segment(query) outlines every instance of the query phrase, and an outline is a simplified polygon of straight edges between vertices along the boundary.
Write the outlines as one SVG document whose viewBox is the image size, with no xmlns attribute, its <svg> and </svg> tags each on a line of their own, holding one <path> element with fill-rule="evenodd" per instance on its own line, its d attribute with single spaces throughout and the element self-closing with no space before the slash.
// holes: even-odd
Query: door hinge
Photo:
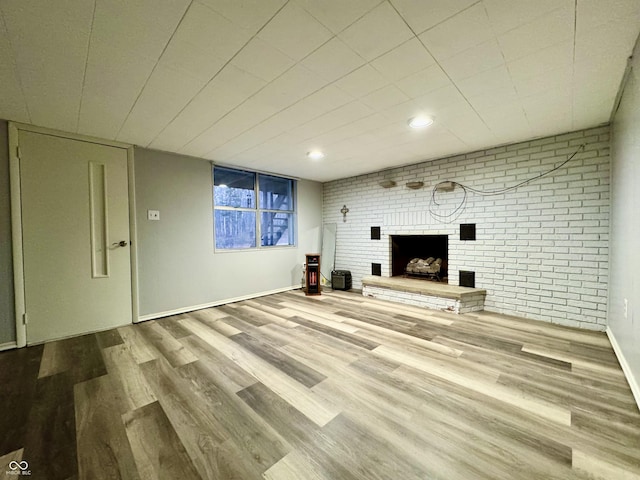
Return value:
<svg viewBox="0 0 640 480">
<path fill-rule="evenodd" d="M 27 325 L 28 321 L 27 313 L 25 313 L 27 312 L 23 313 L 22 318 L 24 326 L 25 325 Z"/>
<path fill-rule="evenodd" d="M 19 146 L 16 146 L 16 155 L 19 160 L 21 157 L 21 150 Z"/>
</svg>

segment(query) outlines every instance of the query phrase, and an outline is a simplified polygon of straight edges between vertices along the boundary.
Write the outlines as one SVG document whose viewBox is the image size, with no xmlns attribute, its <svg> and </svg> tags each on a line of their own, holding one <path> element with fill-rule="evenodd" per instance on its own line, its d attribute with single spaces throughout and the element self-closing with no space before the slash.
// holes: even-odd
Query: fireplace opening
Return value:
<svg viewBox="0 0 640 480">
<path fill-rule="evenodd" d="M 392 276 L 403 276 L 439 281 L 447 283 L 448 271 L 448 235 L 391 235 L 392 271 Z M 435 265 L 440 258 L 439 268 Z M 414 260 L 420 259 L 421 263 Z M 412 265 L 407 269 L 411 261 Z"/>
</svg>

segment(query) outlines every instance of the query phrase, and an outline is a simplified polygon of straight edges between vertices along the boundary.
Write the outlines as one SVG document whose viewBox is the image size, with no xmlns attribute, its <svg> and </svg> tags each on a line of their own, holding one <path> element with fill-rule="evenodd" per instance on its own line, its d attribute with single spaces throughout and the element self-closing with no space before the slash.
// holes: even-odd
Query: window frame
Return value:
<svg viewBox="0 0 640 480">
<path fill-rule="evenodd" d="M 242 252 L 259 250 L 263 249 L 296 248 L 298 244 L 297 187 L 297 180 L 292 178 L 284 177 L 279 175 L 245 169 L 212 164 L 211 170 L 212 190 L 211 188 L 212 200 L 213 240 L 214 253 L 219 253 Z M 221 248 L 217 247 L 216 234 L 216 220 L 215 216 L 217 210 L 224 211 L 240 211 L 253 212 L 255 215 L 255 235 L 256 247 Z M 216 206 L 215 201 L 215 171 L 217 168 L 252 174 L 254 175 L 254 186 L 253 190 L 255 199 L 254 208 L 248 207 Z M 260 176 L 262 175 L 283 179 L 291 183 L 291 210 L 277 210 L 264 208 L 260 208 Z M 291 215 L 292 220 L 293 236 L 293 243 L 286 245 L 262 245 L 262 213 L 281 213 Z"/>
</svg>

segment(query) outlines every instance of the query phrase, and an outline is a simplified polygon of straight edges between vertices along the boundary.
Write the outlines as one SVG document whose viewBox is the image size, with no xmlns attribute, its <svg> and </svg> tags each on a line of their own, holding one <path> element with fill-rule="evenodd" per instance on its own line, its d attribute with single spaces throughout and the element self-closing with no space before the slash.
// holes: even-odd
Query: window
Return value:
<svg viewBox="0 0 640 480">
<path fill-rule="evenodd" d="M 216 249 L 246 249 L 260 247 L 295 245 L 295 180 L 263 174 L 221 167 L 213 167 L 214 187 L 213 191 L 214 205 L 214 232 Z"/>
</svg>

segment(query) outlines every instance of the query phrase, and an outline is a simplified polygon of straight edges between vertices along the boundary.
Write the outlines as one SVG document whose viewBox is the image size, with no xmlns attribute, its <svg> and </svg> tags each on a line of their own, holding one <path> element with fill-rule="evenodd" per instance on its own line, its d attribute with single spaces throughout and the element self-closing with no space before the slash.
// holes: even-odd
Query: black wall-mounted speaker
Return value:
<svg viewBox="0 0 640 480">
<path fill-rule="evenodd" d="M 459 286 L 475 288 L 475 272 L 471 271 L 461 271 L 463 270 L 459 271 Z"/>
<path fill-rule="evenodd" d="M 460 240 L 465 241 L 472 241 L 476 240 L 476 224 L 460 224 Z"/>
</svg>

